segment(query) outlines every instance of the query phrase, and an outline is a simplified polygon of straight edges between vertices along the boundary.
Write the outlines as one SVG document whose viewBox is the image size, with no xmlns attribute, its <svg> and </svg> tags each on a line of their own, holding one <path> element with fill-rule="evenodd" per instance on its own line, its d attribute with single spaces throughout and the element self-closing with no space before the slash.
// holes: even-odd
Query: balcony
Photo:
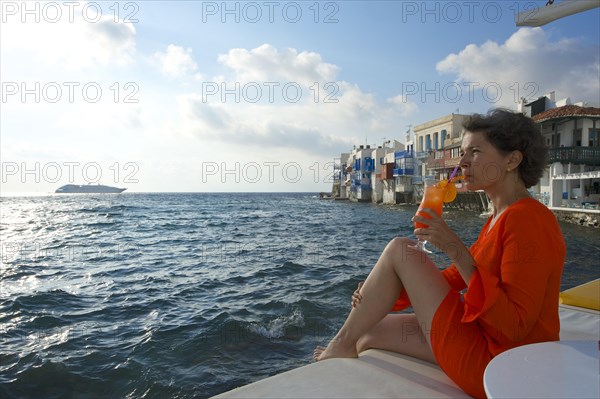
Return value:
<svg viewBox="0 0 600 399">
<path fill-rule="evenodd" d="M 397 168 L 393 170 L 393 176 L 410 176 L 414 175 L 414 169 L 398 168 Z"/>
<path fill-rule="evenodd" d="M 554 148 L 549 150 L 549 163 L 559 162 L 564 163 L 569 163 L 591 165 L 597 166 L 600 165 L 600 147 L 562 147 L 560 148 Z"/>
<path fill-rule="evenodd" d="M 382 164 L 381 172 L 376 174 L 376 178 L 380 180 L 392 179 L 394 170 L 393 168 L 394 164 L 384 164 L 383 166 Z"/>
<path fill-rule="evenodd" d="M 342 169 L 341 161 L 340 158 L 334 158 L 333 162 L 333 166 L 334 170 L 338 170 Z"/>
<path fill-rule="evenodd" d="M 394 153 L 394 158 L 397 159 L 413 158 L 414 156 L 414 154 L 412 150 L 406 150 L 404 151 L 398 151 Z"/>
</svg>

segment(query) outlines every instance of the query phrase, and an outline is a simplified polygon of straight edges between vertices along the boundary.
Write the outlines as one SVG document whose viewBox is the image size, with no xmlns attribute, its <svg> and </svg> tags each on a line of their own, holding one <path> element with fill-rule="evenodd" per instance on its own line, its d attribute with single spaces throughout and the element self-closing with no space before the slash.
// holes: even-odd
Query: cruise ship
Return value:
<svg viewBox="0 0 600 399">
<path fill-rule="evenodd" d="M 97 184 L 78 185 L 74 184 L 68 184 L 58 188 L 55 193 L 103 193 L 120 193 L 126 190 L 126 188 L 120 188 L 103 185 Z"/>
</svg>

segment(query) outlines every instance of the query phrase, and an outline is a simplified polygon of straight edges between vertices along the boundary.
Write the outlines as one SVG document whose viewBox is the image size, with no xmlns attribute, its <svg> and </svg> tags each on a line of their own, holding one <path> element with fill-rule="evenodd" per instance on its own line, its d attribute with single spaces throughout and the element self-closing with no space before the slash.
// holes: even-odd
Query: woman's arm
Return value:
<svg viewBox="0 0 600 399">
<path fill-rule="evenodd" d="M 475 270 L 475 262 L 468 249 L 458 236 L 454 233 L 440 216 L 430 209 L 427 208 L 420 211 L 426 213 L 432 218 L 415 215 L 412 221 L 417 221 L 428 225 L 428 227 L 415 229 L 415 235 L 422 240 L 426 240 L 431 243 L 445 253 L 451 260 L 456 267 L 466 285 L 470 280 L 472 275 Z"/>
<path fill-rule="evenodd" d="M 511 212 L 494 231 L 475 253 L 476 258 L 482 263 L 472 275 L 468 291 L 464 296 L 465 306 L 464 322 L 478 320 L 486 325 L 490 333 L 499 339 L 500 337 L 511 342 L 518 342 L 527 336 L 538 321 L 543 307 L 551 303 L 554 307 L 554 297 L 557 303 L 559 286 L 554 287 L 548 286 L 550 276 L 561 273 L 566 251 L 563 238 L 554 216 L 547 211 L 543 212 L 533 209 L 520 209 Z"/>
</svg>

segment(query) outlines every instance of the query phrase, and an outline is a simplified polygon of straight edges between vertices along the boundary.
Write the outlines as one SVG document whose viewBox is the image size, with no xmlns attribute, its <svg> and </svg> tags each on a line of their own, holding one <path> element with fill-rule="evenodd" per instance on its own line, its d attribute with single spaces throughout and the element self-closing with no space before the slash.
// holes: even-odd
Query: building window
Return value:
<svg viewBox="0 0 600 399">
<path fill-rule="evenodd" d="M 447 132 L 444 128 L 442 131 L 441 129 L 441 148 L 444 148 L 445 142 L 447 136 Z"/>
<path fill-rule="evenodd" d="M 600 130 L 598 129 L 589 129 L 589 141 L 588 145 L 591 147 L 600 147 Z"/>
<path fill-rule="evenodd" d="M 559 148 L 560 146 L 560 133 L 556 133 L 551 136 L 551 147 L 554 148 Z"/>
<path fill-rule="evenodd" d="M 426 149 L 424 150 L 429 151 L 431 150 L 431 137 L 430 135 L 426 135 Z"/>
<path fill-rule="evenodd" d="M 419 151 L 423 151 L 423 136 L 420 136 L 418 140 L 418 143 Z"/>
<path fill-rule="evenodd" d="M 574 146 L 580 147 L 582 142 L 582 129 L 580 128 L 576 129 L 575 129 L 573 133 L 574 133 L 574 138 L 573 142 Z"/>
</svg>

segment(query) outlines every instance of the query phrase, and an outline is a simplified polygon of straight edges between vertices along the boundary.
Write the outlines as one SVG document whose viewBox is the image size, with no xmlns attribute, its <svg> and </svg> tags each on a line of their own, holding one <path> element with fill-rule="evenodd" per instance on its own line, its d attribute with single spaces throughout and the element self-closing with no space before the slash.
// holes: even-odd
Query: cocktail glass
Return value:
<svg viewBox="0 0 600 399">
<path fill-rule="evenodd" d="M 426 207 L 431 209 L 440 216 L 442 215 L 442 209 L 446 192 L 446 185 L 438 184 L 439 182 L 433 178 L 424 178 L 424 191 L 422 200 L 416 214 L 423 217 L 430 218 L 427 214 L 420 211 Z M 418 239 L 416 244 L 409 247 L 423 251 L 427 253 L 433 253 L 425 247 L 427 240 Z M 414 223 L 415 228 L 428 228 L 427 224 L 419 222 Z"/>
</svg>

